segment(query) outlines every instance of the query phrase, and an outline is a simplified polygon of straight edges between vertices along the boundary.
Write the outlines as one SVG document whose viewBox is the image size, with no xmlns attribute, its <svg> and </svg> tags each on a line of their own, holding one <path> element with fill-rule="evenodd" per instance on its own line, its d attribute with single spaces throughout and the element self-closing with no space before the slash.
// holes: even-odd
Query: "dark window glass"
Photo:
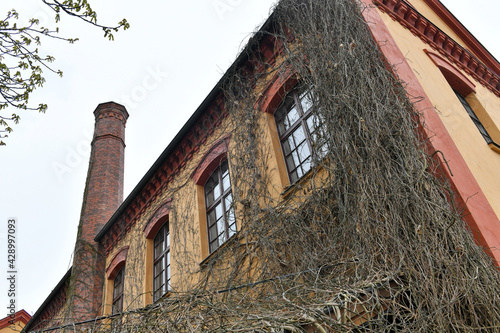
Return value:
<svg viewBox="0 0 500 333">
<path fill-rule="evenodd" d="M 224 161 L 212 174 L 207 181 L 205 185 L 205 201 L 207 213 L 207 218 L 209 245 L 210 253 L 214 252 L 225 242 L 236 233 L 236 226 L 231 189 L 229 170 L 227 161 Z"/>
<path fill-rule="evenodd" d="M 123 302 L 124 280 L 124 273 L 125 267 L 124 267 L 120 269 L 120 270 L 117 274 L 114 279 L 113 295 L 112 312 L 114 314 L 119 313 L 123 311 Z"/>
<path fill-rule="evenodd" d="M 313 157 L 320 158 L 326 155 L 326 147 L 323 123 L 319 117 L 313 113 L 313 96 L 311 91 L 307 91 L 300 93 L 300 89 L 295 89 L 287 96 L 275 113 L 275 118 L 291 183 L 294 183 L 310 170 L 313 162 Z"/>
<path fill-rule="evenodd" d="M 170 271 L 170 253 L 169 230 L 169 224 L 167 221 L 160 229 L 154 239 L 154 252 L 153 275 L 153 300 L 155 301 L 162 297 L 170 288 L 170 280 L 171 276 Z"/>
<path fill-rule="evenodd" d="M 477 116 L 476 115 L 471 107 L 466 100 L 465 97 L 456 91 L 454 92 L 462 104 L 468 114 L 474 123 L 485 140 L 488 144 L 493 143 L 493 141 L 488 133 Z"/>
</svg>

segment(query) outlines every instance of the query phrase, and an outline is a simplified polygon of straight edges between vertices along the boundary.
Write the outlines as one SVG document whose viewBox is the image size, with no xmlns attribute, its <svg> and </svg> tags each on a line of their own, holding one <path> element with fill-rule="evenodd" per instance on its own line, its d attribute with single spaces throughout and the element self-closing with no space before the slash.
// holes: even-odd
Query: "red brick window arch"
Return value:
<svg viewBox="0 0 500 333">
<path fill-rule="evenodd" d="M 298 85 L 291 91 L 287 95 L 274 113 L 275 120 L 289 177 L 291 183 L 295 183 L 309 171 L 318 160 L 325 156 L 327 152 L 327 148 L 325 140 L 325 131 L 322 119 L 314 110 L 314 95 L 311 89 Z"/>
<path fill-rule="evenodd" d="M 277 161 L 284 186 L 295 183 L 313 168 L 327 153 L 326 134 L 323 123 L 318 112 L 314 112 L 314 107 L 315 96 L 311 87 L 305 86 L 296 73 L 291 70 L 276 76 L 267 88 L 260 101 L 262 111 L 273 115 L 271 135 L 276 137 L 278 144 L 273 143 L 273 147 L 276 153 L 282 160 Z"/>
<path fill-rule="evenodd" d="M 203 202 L 205 215 L 201 220 L 206 220 L 206 226 L 202 226 L 205 231 L 208 242 L 208 252 L 213 253 L 230 238 L 236 234 L 237 228 L 234 210 L 229 165 L 227 158 L 227 153 L 229 144 L 230 136 L 228 135 L 215 143 L 209 150 L 201 160 L 194 172 L 193 177 L 195 184 L 203 188 Z"/>
<path fill-rule="evenodd" d="M 122 266 L 122 267 L 118 272 L 113 281 L 113 295 L 112 310 L 112 314 L 120 313 L 123 312 L 124 290 L 124 276 L 125 266 Z"/>
<path fill-rule="evenodd" d="M 171 289 L 170 281 L 171 283 L 170 256 L 170 243 L 169 222 L 165 222 L 156 235 L 154 239 L 154 251 L 153 274 L 153 301 L 157 301 Z"/>
<path fill-rule="evenodd" d="M 125 265 L 127 257 L 129 247 L 127 246 L 121 249 L 113 258 L 108 266 L 106 270 L 107 279 L 113 283 L 112 296 L 111 302 L 112 306 L 112 314 L 123 312 L 124 294 L 125 272 Z"/>
<path fill-rule="evenodd" d="M 487 144 L 496 152 L 500 152 L 500 134 L 499 130 L 495 125 L 486 111 L 478 100 L 477 101 L 475 86 L 469 79 L 450 63 L 438 54 L 428 50 L 424 50 L 431 60 L 437 66 L 448 83 L 453 90 L 466 112 Z M 470 104 L 475 101 L 474 105 Z"/>
<path fill-rule="evenodd" d="M 157 301 L 171 289 L 171 267 L 170 234 L 169 216 L 170 212 L 170 205 L 171 201 L 170 198 L 167 202 L 157 209 L 144 229 L 146 239 L 149 239 L 153 241 L 153 255 L 152 262 L 147 264 L 152 266 L 152 286 L 153 302 Z"/>
<path fill-rule="evenodd" d="M 206 208 L 208 235 L 210 253 L 214 252 L 224 243 L 235 234 L 237 230 L 233 202 L 230 176 L 228 163 L 225 159 L 212 173 L 204 186 L 205 204 Z"/>
</svg>

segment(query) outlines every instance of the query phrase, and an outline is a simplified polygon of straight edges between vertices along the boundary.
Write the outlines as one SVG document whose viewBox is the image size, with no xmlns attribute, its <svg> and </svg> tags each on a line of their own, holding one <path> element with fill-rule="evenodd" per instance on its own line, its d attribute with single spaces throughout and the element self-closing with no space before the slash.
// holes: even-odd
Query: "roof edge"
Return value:
<svg viewBox="0 0 500 333">
<path fill-rule="evenodd" d="M 221 91 L 221 87 L 234 71 L 244 63 L 248 58 L 248 52 L 255 41 L 259 41 L 269 29 L 274 21 L 274 10 L 267 19 L 248 41 L 244 49 L 239 54 L 236 59 L 202 102 L 158 158 L 136 186 L 118 208 L 112 216 L 94 238 L 95 242 L 99 242 L 120 216 L 124 212 L 128 206 L 144 187 L 154 175 L 160 167 L 163 164 L 196 122 L 203 115 L 207 108 L 216 98 Z"/>
</svg>

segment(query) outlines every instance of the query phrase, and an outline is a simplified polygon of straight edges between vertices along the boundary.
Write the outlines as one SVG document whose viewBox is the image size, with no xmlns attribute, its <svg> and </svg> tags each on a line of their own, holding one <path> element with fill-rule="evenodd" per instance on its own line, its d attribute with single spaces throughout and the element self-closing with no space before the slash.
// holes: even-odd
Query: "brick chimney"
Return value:
<svg viewBox="0 0 500 333">
<path fill-rule="evenodd" d="M 70 323 L 95 318 L 101 314 L 102 299 L 105 265 L 105 254 L 102 248 L 94 241 L 94 237 L 108 221 L 123 201 L 125 130 L 126 121 L 129 116 L 124 106 L 113 102 L 99 104 L 94 112 L 95 118 L 95 127 L 93 140 L 91 144 L 91 153 L 76 243 L 71 276 L 72 293 L 68 297 L 69 306 L 66 320 Z"/>
</svg>

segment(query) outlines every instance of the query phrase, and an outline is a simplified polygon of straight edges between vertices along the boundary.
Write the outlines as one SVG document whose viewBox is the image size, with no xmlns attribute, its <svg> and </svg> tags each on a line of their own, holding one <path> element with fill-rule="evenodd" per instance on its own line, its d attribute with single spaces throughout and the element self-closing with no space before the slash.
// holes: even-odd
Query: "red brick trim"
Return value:
<svg viewBox="0 0 500 333">
<path fill-rule="evenodd" d="M 146 225 L 144 229 L 145 237 L 147 239 L 153 239 L 156 235 L 159 230 L 168 219 L 170 211 L 171 199 L 170 197 L 164 204 L 157 209 Z"/>
<path fill-rule="evenodd" d="M 450 26 L 462 38 L 466 41 L 466 44 L 475 45 L 472 49 L 480 56 L 484 63 L 450 37 L 443 32 L 435 25 L 423 16 L 404 0 L 373 0 L 380 10 L 388 14 L 391 18 L 399 23 L 446 58 L 470 75 L 476 80 L 495 94 L 500 97 L 500 65 L 494 59 L 477 41 L 473 36 L 469 33 L 453 18 L 461 26 L 461 30 L 456 23 Z M 432 9 L 437 10 L 438 15 L 447 17 L 451 20 L 452 16 L 441 4 L 437 4 L 436 0 L 423 0 L 429 4 Z"/>
<path fill-rule="evenodd" d="M 107 256 L 111 252 L 116 245 L 131 229 L 135 224 L 141 215 L 144 214 L 151 205 L 168 186 L 176 176 L 186 165 L 214 131 L 228 115 L 224 105 L 223 94 L 221 90 L 209 103 L 203 113 L 180 140 L 180 142 L 167 157 L 162 158 L 161 164 L 157 168 L 152 176 L 150 176 L 148 181 L 127 205 L 106 232 L 100 237 L 99 241 L 105 249 Z M 263 62 L 271 66 L 275 63 L 277 55 L 283 52 L 283 44 L 279 39 L 275 39 L 272 35 L 267 35 L 263 37 L 260 49 L 262 60 L 252 67 L 257 72 L 265 70 L 265 66 L 261 66 Z"/>
<path fill-rule="evenodd" d="M 124 127 L 129 116 L 129 115 L 124 106 L 114 102 L 109 102 L 105 103 L 100 103 L 94 111 L 96 121 L 106 118 L 111 118 L 109 117 L 115 118 L 122 122 Z"/>
<path fill-rule="evenodd" d="M 47 327 L 50 323 L 53 327 L 56 314 L 67 304 L 67 293 L 70 282 L 73 266 L 66 273 L 35 313 L 24 329 L 26 331 L 40 330 Z"/>
<path fill-rule="evenodd" d="M 119 141 L 123 146 L 125 148 L 126 146 L 124 141 L 121 137 L 111 134 L 107 134 L 103 135 L 100 135 L 95 137 L 92 142 L 91 145 L 92 145 L 97 141 L 103 139 L 111 139 Z"/>
<path fill-rule="evenodd" d="M 229 145 L 230 139 L 230 135 L 226 135 L 226 136 L 218 140 L 207 152 L 200 161 L 194 171 L 192 175 L 195 184 L 200 185 L 204 185 L 208 178 L 212 173 L 220 164 L 226 157 Z"/>
<path fill-rule="evenodd" d="M 11 325 L 15 325 L 16 323 L 20 322 L 24 325 L 23 326 L 27 324 L 31 317 L 24 309 L 18 311 L 14 314 L 12 316 L 8 316 L 0 320 L 0 330 L 5 328 Z"/>
<path fill-rule="evenodd" d="M 282 74 L 277 74 L 273 79 L 264 93 L 257 103 L 261 105 L 260 108 L 263 112 L 272 113 L 276 110 L 283 100 L 287 95 L 297 84 L 299 80 L 297 74 L 290 70 L 289 70 Z"/>
<path fill-rule="evenodd" d="M 120 270 L 125 264 L 129 247 L 130 246 L 125 246 L 115 255 L 108 266 L 107 270 L 106 268 L 106 273 L 107 279 L 113 279 Z"/>
<path fill-rule="evenodd" d="M 458 91 L 462 96 L 466 96 L 474 91 L 475 94 L 475 85 L 464 75 L 459 71 L 445 59 L 439 55 L 424 48 L 424 51 L 438 68 L 439 68 L 452 88 Z"/>
<path fill-rule="evenodd" d="M 400 79 L 407 84 L 406 89 L 409 96 L 419 96 L 423 98 L 414 105 L 421 114 L 421 121 L 419 130 L 428 146 L 428 153 L 434 156 L 440 168 L 435 172 L 440 176 L 447 178 L 456 196 L 456 202 L 463 210 L 463 215 L 475 239 L 496 262 L 500 264 L 500 222 L 448 132 L 421 85 L 390 32 L 377 11 L 373 9 L 366 9 L 362 13 L 375 41 L 379 43 L 380 50 L 391 64 L 397 64 L 395 68 Z M 365 4 L 369 6 L 373 0 L 361 0 Z M 392 0 L 392 2 L 402 3 L 397 0 Z M 453 170 L 453 176 L 449 169 Z"/>
<path fill-rule="evenodd" d="M 494 70 L 497 75 L 500 75 L 500 65 L 492 56 L 474 37 L 447 9 L 440 1 L 434 0 L 424 0 L 425 3 L 444 21 L 465 43 L 475 54 L 477 54 L 484 63 Z M 486 10 L 488 8 L 483 8 Z"/>
</svg>

